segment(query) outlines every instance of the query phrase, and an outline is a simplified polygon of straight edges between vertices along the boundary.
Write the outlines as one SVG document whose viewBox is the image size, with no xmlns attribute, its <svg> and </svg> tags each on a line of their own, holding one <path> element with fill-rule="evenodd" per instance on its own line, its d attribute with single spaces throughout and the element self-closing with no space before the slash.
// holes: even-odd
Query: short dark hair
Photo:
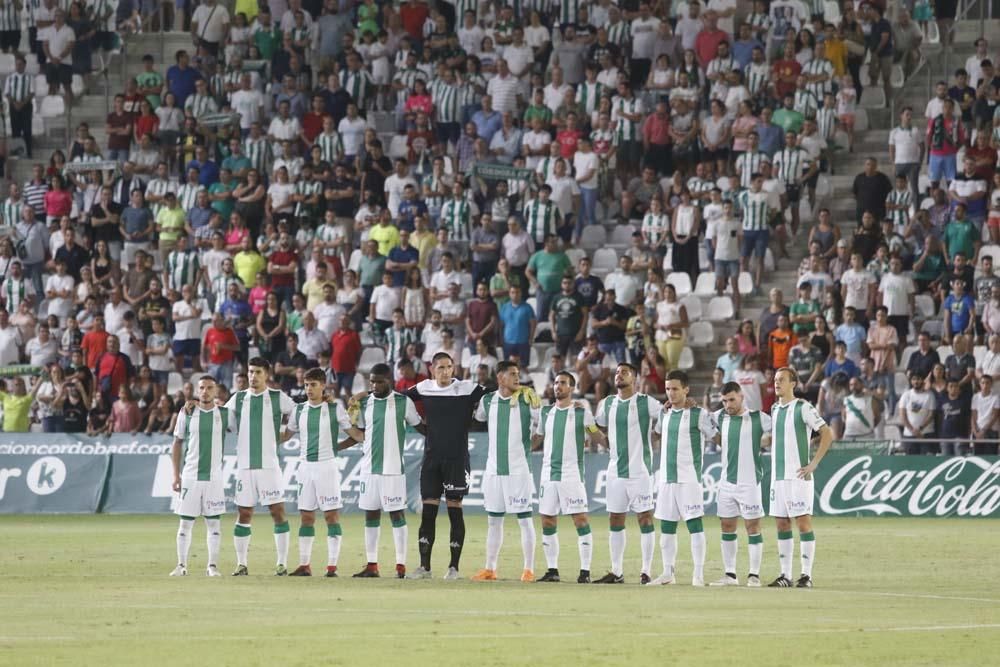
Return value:
<svg viewBox="0 0 1000 667">
<path fill-rule="evenodd" d="M 742 393 L 741 385 L 736 382 L 731 381 L 724 384 L 721 390 L 721 394 L 724 395 L 732 393 Z"/>
<path fill-rule="evenodd" d="M 370 371 L 370 375 L 385 376 L 391 376 L 391 370 L 387 364 L 383 363 L 378 363 L 373 366 Z"/>
<path fill-rule="evenodd" d="M 437 363 L 440 359 L 447 359 L 450 361 L 454 361 L 450 354 L 442 351 L 437 353 L 433 355 L 431 362 L 432 366 Z"/>
<path fill-rule="evenodd" d="M 507 360 L 497 362 L 496 369 L 497 374 L 508 371 L 512 368 L 518 368 L 518 364 Z"/>
<path fill-rule="evenodd" d="M 210 381 L 213 383 L 217 383 L 216 379 L 213 376 L 206 374 L 198 378 L 198 382 L 205 381 Z"/>
<path fill-rule="evenodd" d="M 569 381 L 569 385 L 572 387 L 576 387 L 576 380 L 574 376 L 570 372 L 566 371 L 561 371 L 555 374 L 555 378 L 559 378 L 561 376 L 567 377 Z"/>
<path fill-rule="evenodd" d="M 325 383 L 326 381 L 326 374 L 324 370 L 318 367 L 313 367 L 306 371 L 304 378 L 307 381 L 315 381 Z"/>
<path fill-rule="evenodd" d="M 689 378 L 686 372 L 679 370 L 671 370 L 667 375 L 665 379 L 667 381 L 675 380 L 681 383 L 682 387 L 689 387 Z"/>
<path fill-rule="evenodd" d="M 616 369 L 624 367 L 630 369 L 634 375 L 638 375 L 638 371 L 634 365 L 628 362 L 622 362 L 617 364 Z"/>
<path fill-rule="evenodd" d="M 258 356 L 256 357 L 250 358 L 247 364 L 248 368 L 252 366 L 262 368 L 269 373 L 271 368 L 271 365 L 269 361 L 262 357 Z"/>
</svg>

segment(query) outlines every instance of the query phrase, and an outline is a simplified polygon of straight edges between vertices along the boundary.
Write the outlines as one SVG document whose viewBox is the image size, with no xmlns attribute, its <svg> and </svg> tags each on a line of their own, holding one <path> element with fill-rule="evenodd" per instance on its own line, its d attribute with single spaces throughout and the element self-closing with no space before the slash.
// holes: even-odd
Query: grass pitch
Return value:
<svg viewBox="0 0 1000 667">
<path fill-rule="evenodd" d="M 453 582 L 350 579 L 364 563 L 362 517 L 355 513 L 345 517 L 340 579 L 272 577 L 273 547 L 268 515 L 255 518 L 249 578 L 229 578 L 234 561 L 230 534 L 233 516 L 225 518 L 221 568 L 227 577 L 205 578 L 204 524 L 198 522 L 186 579 L 167 578 L 175 562 L 176 518 L 168 516 L 0 516 L 0 665 L 282 665 L 588 665 L 715 664 L 736 665 L 995 665 L 1000 644 L 1000 567 L 997 563 L 998 527 L 993 521 L 928 519 L 817 519 L 816 589 L 807 590 L 691 588 L 688 537 L 681 528 L 678 564 L 681 585 L 651 589 L 638 587 L 639 541 L 634 521 L 630 519 L 625 586 Z M 483 564 L 485 518 L 469 517 L 463 567 L 466 578 Z M 500 567 L 501 578 L 516 579 L 522 570 L 517 522 L 508 519 Z M 560 523 L 562 573 L 576 577 L 576 535 L 567 518 Z M 595 517 L 594 576 L 602 575 L 609 563 L 606 517 Z M 717 521 L 707 517 L 709 547 L 706 580 L 721 576 Z M 777 561 L 773 524 L 766 524 L 763 578 L 775 577 Z M 447 563 L 447 517 L 440 516 L 434 566 L 439 577 Z M 383 573 L 391 574 L 392 538 L 385 519 L 381 541 Z M 318 567 L 325 563 L 324 531 L 318 530 L 312 559 Z M 410 516 L 410 568 L 416 566 L 416 517 Z M 748 561 L 744 534 L 740 536 L 739 572 L 742 581 Z M 294 521 L 289 565 L 298 562 Z M 535 574 L 545 571 L 539 544 Z M 657 547 L 653 576 L 661 568 Z"/>
</svg>

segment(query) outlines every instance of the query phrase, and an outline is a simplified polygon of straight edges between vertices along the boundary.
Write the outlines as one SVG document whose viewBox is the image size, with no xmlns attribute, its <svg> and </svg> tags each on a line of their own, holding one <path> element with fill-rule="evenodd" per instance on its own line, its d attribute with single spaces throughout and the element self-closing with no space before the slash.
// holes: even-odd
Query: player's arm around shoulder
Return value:
<svg viewBox="0 0 1000 667">
<path fill-rule="evenodd" d="M 834 435 L 832 429 L 822 418 L 811 404 L 806 403 L 803 414 L 807 427 L 818 433 L 820 442 L 817 450 L 811 461 L 798 471 L 798 478 L 807 480 L 811 479 L 820 462 L 829 450 L 834 439 Z"/>
</svg>

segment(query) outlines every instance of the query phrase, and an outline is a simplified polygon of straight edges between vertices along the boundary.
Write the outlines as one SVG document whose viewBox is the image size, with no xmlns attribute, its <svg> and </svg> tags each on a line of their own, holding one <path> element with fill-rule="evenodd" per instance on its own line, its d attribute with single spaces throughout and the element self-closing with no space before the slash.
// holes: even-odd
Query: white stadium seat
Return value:
<svg viewBox="0 0 1000 667">
<path fill-rule="evenodd" d="M 406 158 L 409 152 L 409 148 L 407 144 L 407 135 L 394 135 L 389 147 L 388 156 L 392 159 Z"/>
<path fill-rule="evenodd" d="M 713 326 L 710 322 L 702 321 L 695 321 L 690 324 L 688 331 L 688 344 L 692 347 L 699 347 L 697 348 L 707 347 L 714 342 L 714 330 Z"/>
<path fill-rule="evenodd" d="M 710 298 L 716 294 L 716 278 L 713 272 L 699 273 L 693 293 L 700 297 Z"/>
<path fill-rule="evenodd" d="M 916 346 L 908 346 L 903 349 L 898 367 L 905 370 L 907 367 L 909 360 L 913 353 L 917 351 L 918 347 Z"/>
<path fill-rule="evenodd" d="M 855 123 L 855 131 L 860 132 L 866 131 L 869 127 L 867 111 L 863 108 L 859 106 L 856 108 Z M 884 97 L 884 91 L 883 93 L 883 99 Z"/>
<path fill-rule="evenodd" d="M 943 322 L 940 320 L 927 320 L 922 324 L 921 331 L 928 333 L 933 338 L 939 339 L 942 335 L 943 331 Z"/>
<path fill-rule="evenodd" d="M 684 347 L 678 361 L 678 369 L 687 371 L 695 367 L 695 360 L 693 352 L 690 347 Z"/>
<path fill-rule="evenodd" d="M 753 290 L 753 282 L 752 275 L 748 272 L 744 271 L 739 274 L 738 281 L 738 288 L 741 296 L 747 296 L 751 294 Z"/>
<path fill-rule="evenodd" d="M 386 359 L 386 354 L 384 349 L 380 347 L 367 347 L 362 352 L 358 366 L 358 373 L 362 375 L 367 375 L 376 364 L 385 363 Z"/>
<path fill-rule="evenodd" d="M 974 358 L 975 358 L 977 367 L 979 367 L 983 364 L 988 348 L 986 345 L 976 345 L 973 350 Z"/>
<path fill-rule="evenodd" d="M 48 95 L 42 98 L 40 109 L 40 115 L 44 118 L 55 118 L 64 116 L 66 111 L 64 98 L 59 95 Z"/>
<path fill-rule="evenodd" d="M 360 269 L 361 260 L 363 256 L 361 249 L 356 249 L 351 252 L 348 264 L 348 268 L 353 271 L 358 272 Z"/>
<path fill-rule="evenodd" d="M 905 372 L 897 371 L 894 376 L 894 380 L 895 392 L 897 396 L 901 396 L 909 387 L 909 383 L 908 378 Z"/>
<path fill-rule="evenodd" d="M 594 254 L 592 262 L 592 272 L 599 277 L 603 277 L 617 268 L 618 262 L 618 257 L 616 251 L 612 248 L 602 248 L 597 249 Z"/>
<path fill-rule="evenodd" d="M 7 76 L 15 71 L 15 56 L 11 53 L 0 53 L 0 76 Z"/>
<path fill-rule="evenodd" d="M 182 390 L 184 382 L 183 377 L 180 373 L 173 371 L 168 374 L 167 393 L 172 395 Z"/>
<path fill-rule="evenodd" d="M 939 345 L 936 349 L 940 359 L 941 363 L 944 363 L 948 357 L 952 356 L 953 352 L 952 346 L 946 345 Z"/>
<path fill-rule="evenodd" d="M 614 227 L 609 241 L 609 245 L 618 247 L 627 248 L 631 246 L 633 233 L 636 231 L 631 225 L 626 224 Z"/>
<path fill-rule="evenodd" d="M 685 307 L 686 312 L 689 322 L 694 322 L 700 320 L 703 314 L 702 302 L 700 298 L 693 294 L 688 295 L 679 299 L 680 303 Z"/>
<path fill-rule="evenodd" d="M 935 21 L 928 21 L 926 30 L 927 42 L 931 45 L 939 45 L 941 42 L 941 38 L 939 29 Z"/>
<path fill-rule="evenodd" d="M 678 298 L 688 295 L 692 292 L 692 286 L 689 274 L 682 272 L 672 272 L 666 278 L 666 283 L 674 286 L 677 294 Z"/>
<path fill-rule="evenodd" d="M 764 270 L 769 272 L 771 271 L 775 271 L 776 267 L 775 260 L 773 253 L 770 247 L 768 247 L 765 252 L 764 261 Z"/>
<path fill-rule="evenodd" d="M 997 264 L 1000 263 L 1000 245 L 990 244 L 981 247 L 979 255 L 980 262 L 985 255 L 991 257 L 994 265 L 994 270 L 997 270 Z"/>
<path fill-rule="evenodd" d="M 877 86 L 868 86 L 863 89 L 859 105 L 868 108 L 880 109 L 886 107 L 886 98 L 884 89 L 881 86 L 881 80 Z M 862 79 L 866 81 L 863 74 Z"/>
<path fill-rule="evenodd" d="M 596 250 L 607 245 L 607 233 L 604 227 L 599 225 L 590 225 L 583 228 L 579 242 L 579 247 L 588 250 Z"/>
<path fill-rule="evenodd" d="M 823 9 L 824 19 L 826 23 L 830 23 L 837 26 L 841 20 L 841 12 L 839 3 L 835 0 L 826 0 L 823 4 Z"/>
<path fill-rule="evenodd" d="M 34 80 L 35 97 L 40 99 L 43 98 L 49 94 L 49 88 L 47 78 L 42 74 L 36 74 Z"/>
<path fill-rule="evenodd" d="M 905 75 L 902 66 L 897 64 L 892 67 L 890 78 L 890 85 L 895 89 L 902 88 L 905 84 Z"/>
<path fill-rule="evenodd" d="M 565 249 L 565 253 L 570 260 L 574 269 L 578 266 L 580 260 L 586 256 L 586 252 L 580 248 L 570 247 Z"/>
<path fill-rule="evenodd" d="M 928 294 L 916 294 L 914 300 L 915 310 L 922 318 L 927 319 L 934 318 L 936 311 L 936 306 L 933 297 Z"/>
<path fill-rule="evenodd" d="M 710 321 L 717 322 L 728 320 L 733 318 L 735 313 L 732 300 L 727 296 L 718 296 L 712 298 L 709 302 L 705 317 Z"/>
</svg>

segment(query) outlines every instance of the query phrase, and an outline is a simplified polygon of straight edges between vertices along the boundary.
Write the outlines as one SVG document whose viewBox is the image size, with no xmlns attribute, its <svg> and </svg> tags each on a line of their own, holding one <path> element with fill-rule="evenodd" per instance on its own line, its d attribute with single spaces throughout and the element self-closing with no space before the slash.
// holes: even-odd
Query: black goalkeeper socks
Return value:
<svg viewBox="0 0 1000 667">
<path fill-rule="evenodd" d="M 421 523 L 418 532 L 418 546 L 420 557 L 421 566 L 427 571 L 431 571 L 431 556 L 435 538 L 436 526 L 436 519 L 439 505 L 426 503 L 423 506 Z"/>
<path fill-rule="evenodd" d="M 451 525 L 450 536 L 450 545 L 451 559 L 449 567 L 458 569 L 464 543 L 465 535 L 465 527 L 463 511 L 462 507 L 448 507 L 448 513 Z"/>
</svg>

